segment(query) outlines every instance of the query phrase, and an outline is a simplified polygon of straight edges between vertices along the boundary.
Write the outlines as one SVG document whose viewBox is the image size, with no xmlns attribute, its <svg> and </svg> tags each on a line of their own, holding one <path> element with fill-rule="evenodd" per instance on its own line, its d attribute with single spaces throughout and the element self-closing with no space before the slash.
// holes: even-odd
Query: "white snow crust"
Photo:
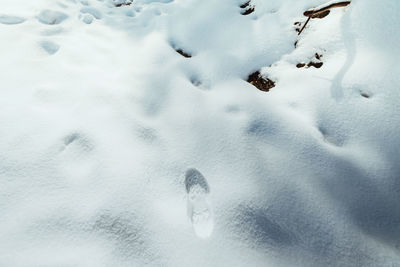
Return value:
<svg viewBox="0 0 400 267">
<path fill-rule="evenodd" d="M 333 9 L 326 18 L 312 20 L 299 37 L 295 30 L 294 22 L 305 22 L 303 11 L 325 4 L 328 0 L 252 0 L 255 11 L 247 16 L 241 15 L 240 0 L 139 0 L 114 2 L 110 0 L 0 0 L 0 266 L 184 266 L 193 267 L 200 266 L 400 266 L 400 66 L 400 0 L 353 0 L 349 7 Z M 198 238 L 187 212 L 187 194 L 184 183 L 186 170 L 196 168 L 207 180 L 209 187 L 208 202 L 213 212 L 213 230 L 207 232 L 208 238 Z M 277 82 L 270 92 L 261 92 L 246 81 L 248 74 L 261 69 L 261 74 Z M 296 68 L 297 63 L 311 61 L 316 52 L 323 55 L 321 68 Z M 178 48 L 190 54 L 191 58 L 181 57 Z"/>
</svg>

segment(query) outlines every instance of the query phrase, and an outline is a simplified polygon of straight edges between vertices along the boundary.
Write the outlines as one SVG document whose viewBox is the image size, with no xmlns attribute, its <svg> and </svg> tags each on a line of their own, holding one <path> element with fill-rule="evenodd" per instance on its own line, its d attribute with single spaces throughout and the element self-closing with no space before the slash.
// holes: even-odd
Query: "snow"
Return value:
<svg viewBox="0 0 400 267">
<path fill-rule="evenodd" d="M 399 134 L 400 34 L 399 1 L 353 0 L 348 7 L 332 9 L 327 18 L 311 20 L 301 35 L 296 34 L 294 22 L 306 22 L 305 10 L 327 4 L 327 0 L 251 0 L 256 11 L 246 16 L 241 15 L 240 1 L 160 0 L 133 0 L 131 5 L 114 6 L 131 1 L 84 0 L 1 0 L 0 21 L 0 207 L 0 266 L 400 266 L 400 141 Z M 262 74 L 277 83 L 268 93 L 260 91 L 246 81 L 248 74 L 261 69 Z M 185 184 L 185 174 L 194 168 L 199 172 L 200 197 L 191 202 L 191 192 Z M 323 67 L 296 68 L 296 63 L 315 61 L 315 53 L 322 54 Z M 199 224 L 194 223 L 193 210 L 205 208 L 211 213 Z M 186 58 L 177 53 L 178 48 L 193 57 Z"/>
</svg>

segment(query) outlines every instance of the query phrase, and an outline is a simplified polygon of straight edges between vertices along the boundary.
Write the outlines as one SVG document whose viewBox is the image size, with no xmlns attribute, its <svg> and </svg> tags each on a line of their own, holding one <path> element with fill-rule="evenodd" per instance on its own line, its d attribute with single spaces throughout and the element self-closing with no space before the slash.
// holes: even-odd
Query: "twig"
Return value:
<svg viewBox="0 0 400 267">
<path fill-rule="evenodd" d="M 308 18 L 306 22 L 301 29 L 298 34 L 299 36 L 305 28 L 309 21 L 310 21 L 311 17 L 312 16 L 308 17 Z"/>
<path fill-rule="evenodd" d="M 307 21 L 306 22 L 299 32 L 298 35 L 300 35 L 305 28 L 306 26 L 309 22 L 311 18 L 322 18 L 326 16 L 330 13 L 330 9 L 340 7 L 344 7 L 350 4 L 352 2 L 350 1 L 342 1 L 340 2 L 335 2 L 328 5 L 318 7 L 314 9 L 310 9 L 304 12 L 303 14 L 308 17 Z"/>
</svg>

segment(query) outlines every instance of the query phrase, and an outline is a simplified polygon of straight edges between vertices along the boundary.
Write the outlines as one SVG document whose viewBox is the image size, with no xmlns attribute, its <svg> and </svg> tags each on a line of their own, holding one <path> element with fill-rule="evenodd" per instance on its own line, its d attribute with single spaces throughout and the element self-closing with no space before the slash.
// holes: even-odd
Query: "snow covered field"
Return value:
<svg viewBox="0 0 400 267">
<path fill-rule="evenodd" d="M 332 9 L 329 15 L 321 19 L 312 19 L 300 35 L 295 31 L 307 21 L 303 11 L 325 4 L 329 0 L 252 0 L 248 6 L 240 0 L 24 0 L 0 0 L 0 266 L 189 266 L 400 266 L 400 16 L 400 0 L 353 0 L 349 6 Z M 276 83 L 269 92 L 262 92 L 245 80 L 257 70 Z"/>
</svg>

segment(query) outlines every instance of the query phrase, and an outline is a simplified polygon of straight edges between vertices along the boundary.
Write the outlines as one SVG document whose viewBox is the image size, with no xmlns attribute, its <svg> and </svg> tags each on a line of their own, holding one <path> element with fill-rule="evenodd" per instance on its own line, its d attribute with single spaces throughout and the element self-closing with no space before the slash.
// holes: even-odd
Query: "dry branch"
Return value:
<svg viewBox="0 0 400 267">
<path fill-rule="evenodd" d="M 337 2 L 339 1 L 332 1 L 324 5 L 322 5 L 316 8 L 310 9 L 304 12 L 303 14 L 309 18 L 307 20 L 299 32 L 298 35 L 300 35 L 303 31 L 311 19 L 318 18 L 320 19 L 325 17 L 330 14 L 330 9 L 335 8 L 348 6 L 351 2 L 352 1 L 343 1 Z"/>
<path fill-rule="evenodd" d="M 310 9 L 304 12 L 304 16 L 311 17 L 314 15 L 318 14 L 316 13 L 321 13 L 325 11 L 329 10 L 333 8 L 344 7 L 350 4 L 352 2 L 350 1 L 342 1 L 338 2 L 334 2 L 329 4 L 323 5 L 313 9 Z"/>
</svg>

